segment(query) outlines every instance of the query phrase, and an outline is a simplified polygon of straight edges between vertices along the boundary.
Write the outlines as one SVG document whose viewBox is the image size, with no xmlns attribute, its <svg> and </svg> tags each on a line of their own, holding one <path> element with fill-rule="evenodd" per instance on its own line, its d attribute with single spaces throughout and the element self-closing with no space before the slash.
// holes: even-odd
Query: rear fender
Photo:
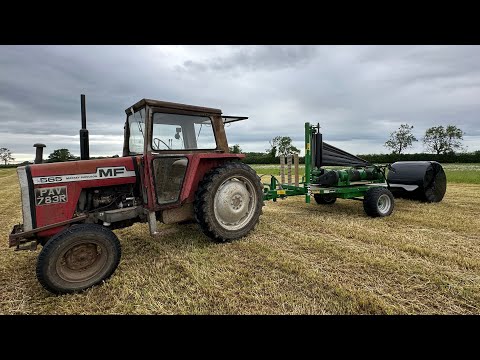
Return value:
<svg viewBox="0 0 480 360">
<path fill-rule="evenodd" d="M 216 167 L 228 161 L 239 160 L 246 155 L 240 154 L 221 154 L 222 156 L 218 154 L 203 154 L 200 156 L 192 157 L 190 165 L 187 171 L 186 176 L 180 198 L 182 203 L 184 202 L 189 203 L 194 201 L 196 191 L 199 183 L 204 177 L 207 172 Z"/>
<path fill-rule="evenodd" d="M 153 160 L 163 156 L 158 154 L 147 154 L 146 166 L 144 168 L 145 183 L 148 191 L 148 203 L 146 207 L 151 211 L 159 211 L 178 207 L 186 203 L 190 203 L 194 201 L 195 191 L 197 190 L 198 184 L 209 170 L 227 161 L 240 160 L 246 156 L 243 154 L 219 153 L 191 153 L 187 154 L 174 154 L 180 157 L 184 157 L 188 159 L 188 164 L 178 201 L 174 203 L 159 205 L 157 199 L 155 188 L 155 182 L 153 174 Z M 172 157 L 171 153 L 164 155 Z"/>
</svg>

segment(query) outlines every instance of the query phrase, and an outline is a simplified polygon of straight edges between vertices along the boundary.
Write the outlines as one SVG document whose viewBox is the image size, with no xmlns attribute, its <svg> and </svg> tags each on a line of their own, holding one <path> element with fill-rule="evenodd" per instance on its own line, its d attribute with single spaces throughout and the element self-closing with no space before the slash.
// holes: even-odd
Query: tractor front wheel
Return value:
<svg viewBox="0 0 480 360">
<path fill-rule="evenodd" d="M 381 187 L 371 187 L 366 193 L 364 197 L 363 203 L 366 214 L 372 217 L 383 217 L 388 216 L 392 213 L 394 206 L 394 198 L 391 192 L 387 188 Z"/>
<path fill-rule="evenodd" d="M 314 198 L 317 204 L 321 204 L 330 205 L 335 203 L 337 199 L 335 196 L 329 195 L 318 194 L 314 194 Z"/>
<path fill-rule="evenodd" d="M 209 171 L 199 185 L 196 193 L 194 206 L 195 216 L 203 232 L 213 240 L 219 242 L 224 242 L 240 238 L 248 234 L 256 225 L 262 212 L 263 203 L 263 186 L 259 177 L 251 167 L 243 163 L 237 162 L 228 162 Z"/>
<path fill-rule="evenodd" d="M 47 242 L 38 256 L 36 274 L 39 281 L 45 289 L 55 294 L 78 292 L 100 283 L 112 275 L 119 263 L 121 256 L 121 248 L 117 236 L 110 230 L 102 226 L 94 224 L 78 224 L 66 229 L 55 235 Z"/>
</svg>

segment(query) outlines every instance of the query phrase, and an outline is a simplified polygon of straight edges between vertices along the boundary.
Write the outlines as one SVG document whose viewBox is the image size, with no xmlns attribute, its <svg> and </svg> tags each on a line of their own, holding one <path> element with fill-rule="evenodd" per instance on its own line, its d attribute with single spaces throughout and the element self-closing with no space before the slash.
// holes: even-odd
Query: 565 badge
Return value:
<svg viewBox="0 0 480 360">
<path fill-rule="evenodd" d="M 67 197 L 67 191 L 66 186 L 60 186 L 56 187 L 51 187 L 39 188 L 35 189 L 36 206 L 47 205 L 62 203 L 66 203 L 68 198 Z"/>
</svg>

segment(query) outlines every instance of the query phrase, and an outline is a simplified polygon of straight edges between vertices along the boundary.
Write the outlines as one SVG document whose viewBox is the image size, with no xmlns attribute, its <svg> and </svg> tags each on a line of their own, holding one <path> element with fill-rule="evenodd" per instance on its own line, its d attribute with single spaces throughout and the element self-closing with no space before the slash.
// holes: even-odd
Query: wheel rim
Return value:
<svg viewBox="0 0 480 360">
<path fill-rule="evenodd" d="M 56 263 L 56 267 L 57 273 L 63 280 L 71 282 L 84 282 L 91 279 L 100 273 L 107 263 L 107 249 L 101 244 L 91 240 L 89 240 L 74 244 L 65 250 Z"/>
<path fill-rule="evenodd" d="M 390 209 L 391 205 L 391 201 L 390 197 L 386 194 L 382 194 L 378 199 L 377 204 L 378 211 L 382 214 L 387 214 Z"/>
<path fill-rule="evenodd" d="M 257 198 L 253 184 L 249 179 L 241 176 L 232 176 L 224 181 L 219 187 L 214 198 L 214 211 L 215 217 L 220 225 L 225 229 L 232 231 L 240 229 L 247 224 L 253 217 L 257 203 Z"/>
</svg>

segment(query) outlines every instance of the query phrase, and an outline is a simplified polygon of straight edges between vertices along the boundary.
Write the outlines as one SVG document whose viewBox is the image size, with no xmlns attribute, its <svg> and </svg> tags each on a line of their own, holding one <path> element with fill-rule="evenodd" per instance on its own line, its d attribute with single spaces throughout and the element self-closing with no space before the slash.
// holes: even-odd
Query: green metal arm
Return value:
<svg viewBox="0 0 480 360">
<path fill-rule="evenodd" d="M 306 203 L 310 203 L 310 198 L 312 194 L 328 195 L 346 199 L 362 197 L 374 184 L 388 183 L 385 172 L 388 167 L 390 170 L 390 165 L 371 165 L 339 170 L 320 169 L 316 167 L 312 168 L 312 155 L 311 150 L 312 138 L 315 132 L 319 130 L 319 125 L 313 127 L 309 122 L 305 122 L 305 173 L 299 186 L 295 186 L 281 183 L 275 176 L 271 175 L 270 183 L 264 183 L 264 200 L 271 200 L 276 201 L 277 198 L 285 198 L 288 196 L 304 195 Z M 325 173 L 331 171 L 335 171 L 338 181 L 330 186 L 318 185 L 322 183 L 320 177 Z M 312 186 L 312 180 L 314 185 Z"/>
</svg>

